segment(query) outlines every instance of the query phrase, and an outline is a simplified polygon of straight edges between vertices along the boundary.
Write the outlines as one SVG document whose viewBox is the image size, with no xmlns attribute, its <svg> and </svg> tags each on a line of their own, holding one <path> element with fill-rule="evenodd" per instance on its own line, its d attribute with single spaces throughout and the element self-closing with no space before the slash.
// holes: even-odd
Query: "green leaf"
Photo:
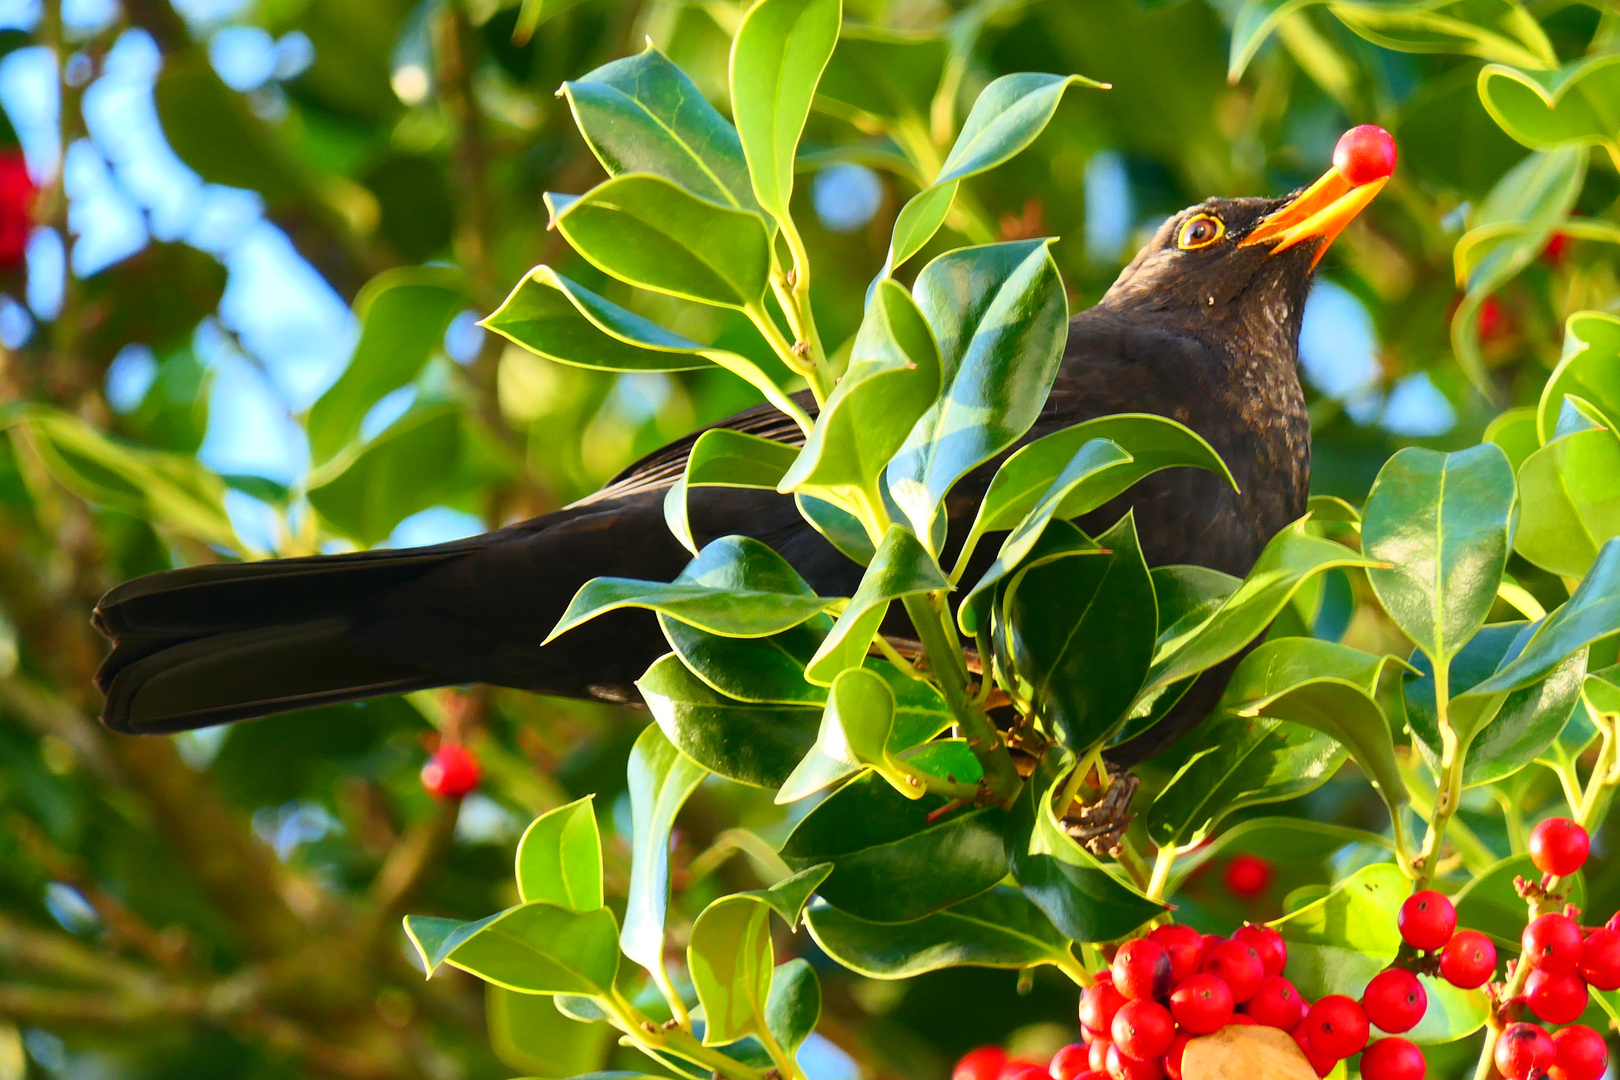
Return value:
<svg viewBox="0 0 1620 1080">
<path fill-rule="evenodd" d="M 879 675 L 858 666 L 842 671 L 833 681 L 819 727 L 816 745 L 785 782 L 775 801 L 782 803 L 792 802 L 825 786 L 822 757 L 854 769 L 871 768 L 907 799 L 923 796 L 921 781 L 908 774 L 888 752 L 895 721 L 895 699 L 888 685 Z"/>
<path fill-rule="evenodd" d="M 1587 646 L 1620 630 L 1620 540 L 1611 540 L 1604 546 L 1590 570 L 1569 600 L 1546 618 L 1519 655 L 1469 692 L 1469 696 L 1484 696 L 1510 692 L 1544 679 L 1568 657 Z"/>
<path fill-rule="evenodd" d="M 1064 935 L 1079 941 L 1106 941 L 1121 938 L 1165 910 L 1114 876 L 1058 825 L 1051 804 L 1073 765 L 1073 757 L 1052 750 L 1043 758 L 1030 782 L 1025 784 L 1011 810 L 1004 839 L 1010 867 L 1021 888 Z"/>
<path fill-rule="evenodd" d="M 732 108 L 758 203 L 780 222 L 788 222 L 796 148 L 820 79 L 838 39 L 842 13 L 841 0 L 755 0 L 737 29 L 731 50 L 730 81 Z"/>
<path fill-rule="evenodd" d="M 1620 484 L 1620 437 L 1607 427 L 1596 427 L 1557 437 L 1525 459 L 1519 477 L 1523 508 L 1514 537 L 1515 550 L 1534 564 L 1554 574 L 1578 579 L 1588 571 L 1604 544 L 1620 534 L 1620 498 L 1615 497 Z"/>
<path fill-rule="evenodd" d="M 826 687 L 805 681 L 804 668 L 832 626 L 832 617 L 822 614 L 782 633 L 762 638 L 734 638 L 710 634 L 660 614 L 660 627 L 683 664 L 696 676 L 722 695 L 742 701 L 763 704 L 789 704 L 821 707 L 826 699 Z"/>
<path fill-rule="evenodd" d="M 1529 856 L 1525 854 L 1503 859 L 1465 885 L 1454 897 L 1459 926 L 1478 930 L 1490 936 L 1500 949 L 1512 955 L 1518 953 L 1526 918 L 1526 903 L 1518 894 L 1513 880 L 1519 876 L 1534 881 L 1540 880 L 1540 871 L 1535 868 Z M 1567 901 L 1579 907 L 1585 907 L 1585 875 L 1578 872 L 1568 880 L 1571 886 Z"/>
<path fill-rule="evenodd" d="M 1585 668 L 1585 651 L 1576 651 L 1545 679 L 1509 693 L 1490 722 L 1470 736 L 1463 768 L 1463 784 L 1470 787 L 1503 779 L 1534 761 L 1560 735 L 1579 700 Z M 1495 672 L 1507 660 L 1515 656 L 1535 628 L 1523 622 L 1492 624 L 1481 629 L 1450 662 L 1450 689 L 1453 696 L 1462 695 Z M 1414 657 L 1415 673 L 1405 681 L 1406 718 L 1415 744 L 1433 769 L 1439 765 L 1441 742 L 1437 717 L 1432 663 L 1420 655 Z"/>
<path fill-rule="evenodd" d="M 1580 310 L 1566 320 L 1562 358 L 1544 386 L 1535 414 L 1537 434 L 1542 445 L 1552 440 L 1565 395 L 1573 394 L 1594 404 L 1610 416 L 1620 416 L 1620 318 L 1604 312 Z"/>
<path fill-rule="evenodd" d="M 818 946 L 841 965 L 869 978 L 902 979 L 953 966 L 972 966 L 1019 969 L 1049 964 L 1073 969 L 1075 963 L 1069 941 L 1031 901 L 1016 889 L 1001 887 L 915 921 L 894 924 L 869 921 L 827 904 L 811 908 L 806 922 Z"/>
<path fill-rule="evenodd" d="M 1389 4 L 1375 0 L 1333 4 L 1332 9 L 1344 24 L 1366 40 L 1393 50 L 1416 53 L 1453 53 L 1533 67 L 1552 66 L 1557 59 L 1544 31 L 1518 0 L 1428 0 L 1418 3 Z"/>
<path fill-rule="evenodd" d="M 1084 554 L 1043 562 L 1019 572 L 1007 588 L 1004 607 L 1014 665 L 1040 715 L 1063 744 L 1080 755 L 1106 740 L 1123 720 L 1136 697 L 1153 658 L 1157 628 L 1156 604 L 1151 579 L 1136 533 L 1133 514 L 1129 513 L 1097 542 L 1109 555 Z"/>
<path fill-rule="evenodd" d="M 516 877 L 520 898 L 525 902 L 542 900 L 579 912 L 587 912 L 603 906 L 601 843 L 594 811 L 594 795 L 588 796 L 542 814 L 530 824 L 519 842 L 516 859 Z"/>
<path fill-rule="evenodd" d="M 659 726 L 676 747 L 708 769 L 740 783 L 774 789 L 782 785 L 814 744 L 821 708 L 747 703 L 723 696 L 694 676 L 672 652 L 654 662 L 636 684 Z"/>
<path fill-rule="evenodd" d="M 1232 27 L 1228 63 L 1228 81 L 1235 84 L 1239 81 L 1262 45 L 1288 17 L 1308 7 L 1323 4 L 1329 0 L 1246 0 L 1237 12 Z"/>
<path fill-rule="evenodd" d="M 905 596 L 947 589 L 951 584 L 932 556 L 903 525 L 892 524 L 853 596 L 805 669 L 805 678 L 814 683 L 830 685 L 839 672 L 860 666 L 892 602 Z"/>
<path fill-rule="evenodd" d="M 605 1062 L 615 1032 L 608 1024 L 581 1023 L 559 1010 L 555 1004 L 557 997 L 544 997 L 514 992 L 491 984 L 487 989 L 485 1009 L 492 1049 L 507 1067 L 542 1076 L 575 1076 L 595 1070 Z"/>
<path fill-rule="evenodd" d="M 1490 64 L 1480 71 L 1477 88 L 1486 110 L 1511 137 L 1532 149 L 1543 150 L 1572 145 L 1603 145 L 1619 156 L 1620 152 L 1620 55 L 1609 53 L 1587 57 L 1552 71 L 1524 71 L 1502 64 Z"/>
<path fill-rule="evenodd" d="M 316 205 L 321 195 L 311 171 L 292 150 L 285 136 L 255 115 L 245 97 L 226 86 L 200 52 L 176 56 L 162 71 L 153 88 L 153 97 L 166 139 L 176 155 L 207 182 L 258 191 L 274 211 L 303 200 Z"/>
<path fill-rule="evenodd" d="M 650 45 L 641 54 L 607 63 L 578 80 L 564 83 L 561 90 L 588 145 L 611 177 L 633 172 L 657 174 L 704 199 L 742 210 L 757 210 L 740 139 L 735 128 L 715 109 L 682 70 Z"/>
<path fill-rule="evenodd" d="M 1375 698 L 1381 673 L 1389 662 L 1401 662 L 1391 656 L 1376 657 L 1344 645 L 1312 638 L 1283 638 L 1261 644 L 1239 664 L 1216 710 L 1248 717 L 1263 716 L 1307 726 L 1333 738 L 1346 748 L 1379 792 L 1398 825 L 1400 808 L 1411 801 L 1397 765 L 1389 722 Z"/>
<path fill-rule="evenodd" d="M 692 928 L 687 951 L 689 973 L 705 1015 L 704 1045 L 723 1045 L 764 1030 L 764 1013 L 771 988 L 774 960 L 769 924 L 770 906 L 752 897 L 731 894 L 713 902 L 700 914 Z"/>
<path fill-rule="evenodd" d="M 821 990 L 815 971 L 805 959 L 796 958 L 779 965 L 774 972 L 765 1011 L 765 1024 L 778 1045 L 791 1056 L 815 1029 L 821 1013 Z"/>
<path fill-rule="evenodd" d="M 778 490 L 822 497 L 855 511 L 863 498 L 876 500 L 878 479 L 917 421 L 934 402 L 940 382 L 940 354 L 931 331 L 910 294 L 896 282 L 884 278 L 875 288 L 853 346 L 850 365 L 826 402 L 800 456 L 780 482 Z"/>
<path fill-rule="evenodd" d="M 631 751 L 626 769 L 632 821 L 631 870 L 624 925 L 618 942 L 625 955 L 653 973 L 662 973 L 666 917 L 670 891 L 669 870 L 669 839 L 677 813 L 708 771 L 674 747 L 655 723 L 642 730 Z"/>
<path fill-rule="evenodd" d="M 1506 410 L 1494 417 L 1483 434 L 1482 441 L 1494 443 L 1502 448 L 1516 474 L 1520 471 L 1524 461 L 1541 446 L 1537 433 L 1537 414 L 1534 408 L 1524 407 Z M 1523 527 L 1522 519 L 1519 528 Z"/>
<path fill-rule="evenodd" d="M 1243 820 L 1209 842 L 1177 858 L 1167 891 L 1170 897 L 1200 868 L 1218 859 L 1242 853 L 1257 854 L 1282 865 L 1305 865 L 1324 862 L 1337 851 L 1351 844 L 1360 844 L 1393 852 L 1393 843 L 1388 837 L 1363 830 L 1299 817 L 1262 817 Z"/>
<path fill-rule="evenodd" d="M 699 552 L 690 527 L 687 495 L 693 486 L 717 486 L 774 489 L 799 455 L 799 449 L 771 440 L 724 428 L 712 428 L 701 433 L 691 446 L 681 478 L 669 489 L 664 501 L 665 521 L 672 532 L 693 555 Z"/>
<path fill-rule="evenodd" d="M 708 543 L 672 584 L 611 577 L 594 578 L 579 589 L 546 642 L 597 616 L 623 608 L 647 608 L 706 631 L 725 636 L 749 638 L 767 637 L 801 624 L 827 608 L 835 601 L 816 596 L 784 559 L 764 543 L 744 536 L 727 536 Z"/>
<path fill-rule="evenodd" d="M 960 181 L 953 181 L 925 187 L 902 206 L 891 232 L 891 240 L 882 276 L 886 276 L 922 249 L 941 227 L 951 208 L 960 185 Z"/>
<path fill-rule="evenodd" d="M 939 399 L 918 422 L 886 471 L 890 493 L 919 537 L 931 542 L 934 518 L 947 493 L 959 478 L 1012 444 L 1032 426 L 1055 378 L 1067 335 L 1067 300 L 1047 241 L 1028 241 L 961 249 L 934 260 L 920 273 L 913 291 L 941 349 L 941 387 Z"/>
<path fill-rule="evenodd" d="M 1620 665 L 1614 665 L 1597 672 L 1588 673 L 1583 685 L 1583 694 L 1593 712 L 1606 716 L 1620 715 Z"/>
<path fill-rule="evenodd" d="M 812 527 L 839 551 L 852 561 L 862 566 L 869 565 L 877 550 L 857 517 L 830 502 L 801 494 L 795 494 L 795 503 L 801 514 Z"/>
<path fill-rule="evenodd" d="M 801 820 L 780 850 L 790 867 L 802 868 L 830 861 L 835 869 L 818 891 L 825 900 L 860 918 L 892 923 L 916 919 L 990 888 L 1008 872 L 1001 838 L 1007 815 L 995 806 L 961 808 L 930 821 L 929 817 L 948 801 L 934 794 L 918 800 L 907 799 L 877 777 L 869 774 L 856 778 L 822 801 Z M 915 757 L 908 763 L 921 767 Z"/>
<path fill-rule="evenodd" d="M 999 583 L 1021 565 L 1040 541 L 1048 525 L 1077 492 L 1089 486 L 1095 487 L 1098 478 L 1129 464 L 1131 456 L 1116 444 L 1106 439 L 1092 439 L 1081 445 L 1067 463 L 1061 466 L 1048 485 L 1003 541 L 995 560 L 973 587 L 958 609 L 958 624 L 966 635 L 973 636 L 980 631 Z M 957 567 L 965 570 L 978 536 L 971 535 L 958 558 Z M 984 515 L 984 505 L 981 501 L 980 516 Z"/>
<path fill-rule="evenodd" d="M 1344 760 L 1345 750 L 1336 740 L 1303 725 L 1270 719 L 1224 715 L 1207 719 L 1161 758 L 1163 766 L 1171 775 L 1147 814 L 1148 835 L 1160 846 L 1192 847 L 1206 839 L 1225 816 L 1240 808 L 1297 797 L 1316 789 L 1332 777 Z"/>
<path fill-rule="evenodd" d="M 1515 496 L 1514 478 L 1504 453 L 1495 444 L 1483 444 L 1451 455 L 1412 446 L 1397 452 L 1382 468 L 1367 499 L 1363 527 L 1363 553 L 1390 566 L 1386 569 L 1368 569 L 1368 579 L 1388 615 L 1424 652 L 1439 663 L 1450 659 L 1483 623 L 1495 599 L 1509 551 L 1509 533 Z"/>
<path fill-rule="evenodd" d="M 845 24 L 817 90 L 816 107 L 852 121 L 868 118 L 892 125 L 904 122 L 924 125 L 929 121 L 933 99 L 943 77 L 949 50 L 948 42 L 939 35 L 904 32 L 873 26 Z"/>
<path fill-rule="evenodd" d="M 628 173 L 612 178 L 569 203 L 554 216 L 552 224 L 587 261 L 606 273 L 635 286 L 699 302 L 740 309 L 762 302 L 770 271 L 770 238 L 762 217 L 698 197 L 662 177 L 645 173 Z"/>
<path fill-rule="evenodd" d="M 469 305 L 468 288 L 462 272 L 446 267 L 414 267 L 389 270 L 371 279 L 356 298 L 355 313 L 361 325 L 361 338 L 340 378 L 312 405 L 306 423 L 313 463 L 325 463 L 356 438 L 367 412 L 381 397 L 416 380 L 433 354 L 441 349 L 445 333 L 452 319 Z"/>
<path fill-rule="evenodd" d="M 1328 895 L 1270 924 L 1282 934 L 1288 946 L 1288 961 L 1284 974 L 1309 1001 L 1330 994 L 1343 994 L 1359 1000 L 1371 978 L 1394 961 L 1401 942 L 1395 919 L 1401 904 L 1411 893 L 1411 883 L 1393 863 L 1378 863 L 1364 868 L 1335 886 Z M 1404 1036 L 1421 1045 L 1447 1043 L 1468 1035 L 1484 1024 L 1489 1007 L 1483 990 L 1462 991 L 1438 979 L 1420 976 L 1428 997 L 1428 1009 L 1419 1024 Z"/>
<path fill-rule="evenodd" d="M 368 548 L 384 540 L 402 519 L 454 496 L 464 475 L 463 464 L 468 445 L 461 407 L 451 402 L 413 410 L 367 444 L 341 471 L 310 488 L 308 495 L 311 506 L 332 526 Z"/>
<path fill-rule="evenodd" d="M 770 906 L 787 924 L 790 929 L 796 929 L 805 909 L 815 892 L 834 869 L 830 863 L 815 865 L 793 874 L 766 889 L 736 894 L 756 898 Z"/>
<path fill-rule="evenodd" d="M 408 915 L 404 925 L 430 976 L 441 963 L 448 963 L 493 984 L 524 993 L 605 996 L 611 993 L 619 962 L 618 927 L 611 911 L 605 907 L 583 914 L 541 901 L 522 904 L 482 920 L 470 923 Z"/>
</svg>

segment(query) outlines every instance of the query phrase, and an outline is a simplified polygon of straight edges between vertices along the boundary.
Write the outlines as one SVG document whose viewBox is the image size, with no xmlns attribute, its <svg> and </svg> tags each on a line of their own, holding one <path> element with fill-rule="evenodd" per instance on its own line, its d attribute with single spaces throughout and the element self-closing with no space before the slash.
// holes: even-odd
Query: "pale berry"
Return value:
<svg viewBox="0 0 1620 1080">
<path fill-rule="evenodd" d="M 1074 1080 L 1080 1074 L 1089 1070 L 1089 1049 L 1081 1044 L 1070 1044 L 1061 1048 L 1053 1057 L 1048 1067 L 1048 1072 L 1052 1080 Z"/>
<path fill-rule="evenodd" d="M 1149 939 L 1135 939 L 1122 944 L 1115 954 L 1111 967 L 1114 987 L 1128 1000 L 1152 1001 L 1167 996 L 1172 984 L 1172 968 L 1170 958 L 1159 944 Z"/>
<path fill-rule="evenodd" d="M 1187 1031 L 1197 1035 L 1212 1033 L 1224 1026 L 1231 1020 L 1234 1006 L 1232 994 L 1226 982 L 1214 974 L 1200 973 L 1183 980 L 1170 995 L 1170 1009 L 1176 1022 Z"/>
<path fill-rule="evenodd" d="M 1529 854 L 1536 868 L 1546 874 L 1558 877 L 1574 874 L 1585 864 L 1590 850 L 1590 838 L 1586 829 L 1571 819 L 1559 817 L 1547 819 L 1537 824 L 1531 833 L 1528 844 Z"/>
<path fill-rule="evenodd" d="M 1110 1045 L 1107 1057 L 1107 1073 L 1114 1080 L 1162 1080 L 1164 1073 L 1161 1059 L 1157 1057 L 1146 1060 L 1135 1059 L 1123 1053 L 1117 1045 Z"/>
<path fill-rule="evenodd" d="M 1392 968 L 1378 974 L 1370 981 L 1363 994 L 1361 1002 L 1369 1021 L 1385 1032 L 1397 1034 L 1409 1031 L 1422 1019 L 1427 1007 L 1427 993 L 1415 974 L 1402 969 Z"/>
<path fill-rule="evenodd" d="M 1340 1060 L 1347 1058 L 1362 1050 L 1367 1042 L 1370 1031 L 1367 1015 L 1356 1001 L 1344 995 L 1326 995 L 1310 1007 L 1303 1024 L 1307 1039 L 1320 1052 Z"/>
<path fill-rule="evenodd" d="M 1275 929 L 1263 925 L 1247 924 L 1233 933 L 1232 940 L 1246 943 L 1254 947 L 1261 958 L 1265 974 L 1269 976 L 1281 975 L 1287 960 L 1287 947 L 1282 935 Z"/>
<path fill-rule="evenodd" d="M 1526 999 L 1531 1010 L 1542 1020 L 1554 1024 L 1565 1024 L 1576 1020 L 1585 1010 L 1589 998 L 1587 985 L 1577 972 L 1553 971 L 1538 968 L 1532 970 L 1525 984 Z"/>
<path fill-rule="evenodd" d="M 1164 1056 L 1164 1070 L 1171 1080 L 1182 1080 L 1182 1060 L 1187 1044 L 1190 1040 L 1191 1036 L 1185 1032 L 1177 1035 L 1170 1048 Z"/>
<path fill-rule="evenodd" d="M 1298 991 L 1290 981 L 1279 975 L 1268 975 L 1263 979 L 1258 991 L 1244 1006 L 1245 1013 L 1260 1024 L 1286 1031 L 1292 1031 L 1304 1017 L 1308 1007 Z"/>
<path fill-rule="evenodd" d="M 1585 938 L 1578 966 L 1581 976 L 1594 988 L 1605 991 L 1620 989 L 1620 931 L 1604 927 L 1596 930 Z"/>
<path fill-rule="evenodd" d="M 1547 913 L 1537 917 L 1527 925 L 1521 936 L 1522 955 L 1534 966 L 1548 971 L 1571 972 L 1577 970 L 1583 946 L 1583 938 L 1579 927 L 1571 917 L 1560 913 Z"/>
<path fill-rule="evenodd" d="M 1099 980 L 1081 995 L 1079 1010 L 1079 1019 L 1083 1027 L 1100 1037 L 1107 1039 L 1115 1013 L 1126 1002 L 1124 997 L 1112 984 Z"/>
<path fill-rule="evenodd" d="M 481 778 L 481 766 L 468 748 L 459 744 L 442 744 L 421 769 L 420 779 L 423 786 L 434 797 L 444 799 L 461 799 L 477 788 Z"/>
<path fill-rule="evenodd" d="M 1583 1025 L 1573 1025 L 1562 1029 L 1551 1037 L 1555 1052 L 1555 1060 L 1550 1070 L 1551 1080 L 1597 1080 L 1604 1075 L 1608 1058 L 1606 1042 L 1596 1031 Z"/>
<path fill-rule="evenodd" d="M 1191 927 L 1179 923 L 1157 927 L 1147 936 L 1164 950 L 1171 962 L 1172 984 L 1178 984 L 1190 976 L 1198 972 L 1202 964 L 1204 953 L 1203 935 Z"/>
<path fill-rule="evenodd" d="M 1426 1062 L 1421 1050 L 1413 1043 L 1403 1038 L 1389 1037 L 1373 1042 L 1362 1054 L 1360 1069 L 1363 1080 L 1423 1080 L 1426 1070 Z"/>
<path fill-rule="evenodd" d="M 1170 1013 L 1163 1005 L 1151 1000 L 1134 1000 L 1128 1002 L 1116 1013 L 1111 1026 L 1112 1042 L 1127 1056 L 1140 1060 L 1159 1058 L 1168 1050 L 1174 1039 L 1175 1025 Z"/>
<path fill-rule="evenodd" d="M 1004 1049 L 998 1046 L 982 1046 L 968 1052 L 957 1063 L 952 1073 L 952 1080 L 996 1080 L 1002 1068 L 1007 1062 L 1007 1055 Z"/>
<path fill-rule="evenodd" d="M 1412 947 L 1427 951 L 1439 950 L 1450 940 L 1456 928 L 1456 913 L 1452 902 L 1442 894 L 1432 890 L 1424 890 L 1414 894 L 1403 903 L 1397 918 L 1397 924 L 1403 940 Z"/>
<path fill-rule="evenodd" d="M 1088 1046 L 1088 1064 L 1092 1070 L 1101 1073 L 1107 1073 L 1107 1053 L 1112 1044 L 1108 1038 L 1095 1038 Z"/>
<path fill-rule="evenodd" d="M 1389 132 L 1376 125 L 1360 125 L 1344 133 L 1336 145 L 1332 161 L 1335 169 L 1352 184 L 1358 186 L 1391 176 L 1395 169 L 1397 157 L 1395 142 Z"/>
<path fill-rule="evenodd" d="M 1495 973 L 1497 956 L 1494 944 L 1487 935 L 1475 930 L 1462 930 L 1457 932 L 1441 951 L 1439 965 L 1441 976 L 1454 986 L 1464 989 L 1474 989 L 1487 983 Z"/>
<path fill-rule="evenodd" d="M 1552 1067 L 1556 1059 L 1555 1045 L 1547 1033 L 1537 1025 L 1525 1022 L 1509 1024 L 1498 1039 L 1494 1054 L 1494 1060 L 1498 1070 L 1506 1080 L 1526 1080 L 1535 1073 L 1544 1073 Z"/>
<path fill-rule="evenodd" d="M 1318 1077 L 1326 1077 L 1332 1072 L 1337 1062 L 1337 1059 L 1316 1049 L 1311 1043 L 1306 1034 L 1306 1026 L 1302 1023 L 1291 1035 Z"/>
<path fill-rule="evenodd" d="M 1264 892 L 1269 885 L 1274 871 L 1273 864 L 1269 860 L 1250 854 L 1239 854 L 1228 863 L 1223 878 L 1226 887 L 1233 894 L 1241 898 L 1253 897 Z"/>
<path fill-rule="evenodd" d="M 1265 975 L 1263 963 L 1256 949 L 1251 945 L 1235 941 L 1224 941 L 1207 952 L 1204 964 L 1204 971 L 1217 976 L 1227 983 L 1235 1003 L 1242 1003 L 1254 997 Z"/>
</svg>

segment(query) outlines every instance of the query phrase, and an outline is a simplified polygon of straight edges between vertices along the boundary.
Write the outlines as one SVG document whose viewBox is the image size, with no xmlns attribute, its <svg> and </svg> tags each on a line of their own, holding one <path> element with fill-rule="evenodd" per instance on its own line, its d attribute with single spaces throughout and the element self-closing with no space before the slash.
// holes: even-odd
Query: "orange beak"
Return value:
<svg viewBox="0 0 1620 1080">
<path fill-rule="evenodd" d="M 1275 254 L 1305 241 L 1320 238 L 1322 242 L 1312 262 L 1313 269 L 1339 234 L 1376 196 L 1388 181 L 1387 175 L 1361 184 L 1354 184 L 1336 169 L 1330 169 L 1325 175 L 1285 205 L 1265 218 L 1239 245 L 1246 246 L 1261 243 L 1272 243 L 1270 254 Z"/>
</svg>

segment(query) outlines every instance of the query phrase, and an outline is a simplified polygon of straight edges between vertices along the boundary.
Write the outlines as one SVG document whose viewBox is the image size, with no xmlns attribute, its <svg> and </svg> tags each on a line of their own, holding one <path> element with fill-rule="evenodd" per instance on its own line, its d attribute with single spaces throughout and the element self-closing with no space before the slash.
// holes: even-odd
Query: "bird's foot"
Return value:
<svg viewBox="0 0 1620 1080">
<path fill-rule="evenodd" d="M 1076 807 L 1072 805 L 1062 818 L 1062 825 L 1069 835 L 1095 856 L 1114 856 L 1118 850 L 1126 829 L 1134 816 L 1129 809 L 1141 779 L 1128 771 L 1120 770 L 1113 773 L 1106 791 L 1094 802 Z"/>
</svg>

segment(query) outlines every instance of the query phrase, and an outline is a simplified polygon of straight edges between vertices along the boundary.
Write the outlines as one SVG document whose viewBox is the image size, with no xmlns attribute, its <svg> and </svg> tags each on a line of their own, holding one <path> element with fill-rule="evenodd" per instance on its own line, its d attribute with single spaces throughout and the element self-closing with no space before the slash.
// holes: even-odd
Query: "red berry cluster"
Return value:
<svg viewBox="0 0 1620 1080">
<path fill-rule="evenodd" d="M 454 800 L 464 798 L 478 787 L 482 774 L 481 766 L 470 750 L 461 744 L 443 743 L 433 754 L 421 770 L 420 778 L 425 791 L 437 798 Z"/>
</svg>

